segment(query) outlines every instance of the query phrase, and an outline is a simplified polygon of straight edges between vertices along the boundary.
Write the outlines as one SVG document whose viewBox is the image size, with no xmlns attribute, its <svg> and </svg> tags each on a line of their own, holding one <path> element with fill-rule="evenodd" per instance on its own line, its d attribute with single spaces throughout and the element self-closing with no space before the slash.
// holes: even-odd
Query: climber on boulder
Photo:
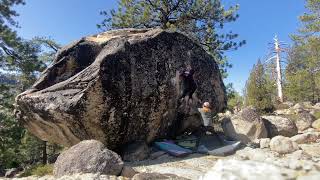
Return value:
<svg viewBox="0 0 320 180">
<path fill-rule="evenodd" d="M 197 88 L 197 86 L 193 78 L 194 70 L 189 66 L 187 69 L 179 72 L 179 77 L 182 83 L 182 92 L 180 96 L 179 95 L 179 100 L 188 96 L 188 100 L 191 99 L 193 94 Z"/>
</svg>

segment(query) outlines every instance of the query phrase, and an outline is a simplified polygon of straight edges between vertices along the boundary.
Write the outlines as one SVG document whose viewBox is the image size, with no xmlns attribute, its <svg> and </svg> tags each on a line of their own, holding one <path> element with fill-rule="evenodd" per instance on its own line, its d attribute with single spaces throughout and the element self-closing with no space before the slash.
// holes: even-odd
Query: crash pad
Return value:
<svg viewBox="0 0 320 180">
<path fill-rule="evenodd" d="M 228 145 L 215 149 L 211 150 L 208 151 L 208 154 L 216 156 L 223 156 L 234 153 L 239 147 L 240 147 L 241 143 L 240 141 L 235 141 L 237 142 L 233 142 Z"/>
<path fill-rule="evenodd" d="M 177 145 L 178 145 L 184 148 L 190 149 L 192 150 L 196 148 L 197 144 L 198 138 L 194 136 L 190 136 L 182 135 L 183 136 L 178 136 L 175 141 Z"/>
<path fill-rule="evenodd" d="M 155 146 L 161 150 L 162 150 L 173 156 L 179 157 L 187 155 L 192 153 L 192 150 L 191 150 L 184 148 L 181 147 L 175 144 L 168 142 L 154 142 Z"/>
</svg>

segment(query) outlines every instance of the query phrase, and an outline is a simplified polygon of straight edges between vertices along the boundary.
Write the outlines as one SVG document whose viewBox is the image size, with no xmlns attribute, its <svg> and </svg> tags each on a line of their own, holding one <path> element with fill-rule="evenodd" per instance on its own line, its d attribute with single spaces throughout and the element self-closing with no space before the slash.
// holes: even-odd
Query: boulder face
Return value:
<svg viewBox="0 0 320 180">
<path fill-rule="evenodd" d="M 291 120 L 287 118 L 279 116 L 262 116 L 262 117 L 265 121 L 265 125 L 268 131 L 268 135 L 271 137 L 278 136 L 276 135 L 281 135 L 287 137 L 291 137 L 298 134 L 298 129 L 295 123 Z"/>
<path fill-rule="evenodd" d="M 37 82 L 27 91 L 17 96 L 16 101 L 16 116 L 28 130 L 38 137 L 43 140 L 54 142 L 67 146 L 71 146 L 85 139 L 95 139 L 101 141 L 110 149 L 115 149 L 132 142 L 140 140 L 150 142 L 157 138 L 163 138 L 182 131 L 190 126 L 199 126 L 201 122 L 200 117 L 196 109 L 204 101 L 209 101 L 213 106 L 213 112 L 222 111 L 226 106 L 225 88 L 216 62 L 203 48 L 182 33 L 165 31 L 158 29 L 125 29 L 105 32 L 97 35 L 83 38 L 63 48 L 58 52 L 52 65 L 45 70 Z M 192 101 L 177 102 L 186 86 L 185 79 L 180 77 L 181 71 L 190 67 L 194 72 L 192 77 L 197 87 L 192 97 Z"/>
<path fill-rule="evenodd" d="M 227 117 L 222 120 L 222 127 L 224 132 L 226 136 L 232 139 L 241 141 L 241 142 L 246 144 L 249 143 L 254 142 L 255 140 L 268 137 L 267 130 L 264 124 L 263 120 L 255 110 L 250 108 L 246 108 L 241 111 L 241 112 L 230 117 Z"/>
</svg>

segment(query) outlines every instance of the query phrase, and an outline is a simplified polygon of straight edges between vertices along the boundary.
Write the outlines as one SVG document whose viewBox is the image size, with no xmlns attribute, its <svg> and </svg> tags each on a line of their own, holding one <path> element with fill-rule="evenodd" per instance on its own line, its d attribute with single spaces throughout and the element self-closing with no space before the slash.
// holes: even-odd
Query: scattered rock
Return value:
<svg viewBox="0 0 320 180">
<path fill-rule="evenodd" d="M 247 109 L 244 109 L 239 113 L 229 118 L 224 118 L 222 122 L 222 127 L 225 134 L 227 136 L 232 139 L 241 141 L 241 142 L 247 144 L 245 143 L 253 142 L 257 139 L 263 138 L 267 138 L 267 132 L 266 128 L 262 119 L 255 110 L 250 108 L 245 108 Z"/>
<path fill-rule="evenodd" d="M 306 108 L 312 108 L 313 106 L 313 104 L 309 101 L 305 101 L 307 102 L 302 102 L 303 107 Z"/>
<path fill-rule="evenodd" d="M 299 134 L 290 138 L 292 141 L 297 143 L 300 144 L 314 143 L 315 142 L 319 139 L 320 139 L 320 132 L 305 132 L 307 133 Z"/>
<path fill-rule="evenodd" d="M 265 119 L 265 125 L 268 131 L 268 133 L 269 137 L 273 137 L 279 135 L 290 137 L 295 135 L 298 134 L 298 129 L 295 123 L 291 120 L 287 118 L 279 116 L 263 116 L 261 117 Z"/>
<path fill-rule="evenodd" d="M 167 174 L 151 173 L 140 173 L 135 175 L 134 175 L 132 179 L 133 180 L 188 180 L 188 179 L 181 177 L 178 176 L 173 174 Z"/>
<path fill-rule="evenodd" d="M 126 146 L 124 151 L 123 158 L 124 161 L 140 161 L 146 159 L 150 156 L 150 149 L 148 145 L 143 141 L 137 141 L 139 142 L 132 143 Z"/>
<path fill-rule="evenodd" d="M 236 153 L 236 157 L 237 157 L 241 160 L 249 160 L 265 162 L 274 162 L 278 157 L 279 159 L 279 153 L 271 151 L 268 149 L 263 149 L 255 148 L 255 149 L 248 147 L 245 148 L 240 150 L 239 149 Z"/>
<path fill-rule="evenodd" d="M 240 179 L 253 180 L 257 179 L 262 180 L 268 180 L 272 179 L 279 180 L 284 180 L 294 176 L 294 174 L 292 170 L 277 167 L 277 166 L 267 163 L 260 162 L 247 160 L 246 161 L 232 160 L 219 160 L 212 169 L 207 172 L 201 179 L 204 180 L 235 180 Z"/>
<path fill-rule="evenodd" d="M 313 128 L 309 128 L 305 130 L 301 133 L 315 132 L 319 132 L 315 129 Z"/>
<path fill-rule="evenodd" d="M 131 178 L 139 172 L 137 172 L 131 167 L 129 166 L 124 166 L 121 173 L 121 176 L 129 178 Z"/>
<path fill-rule="evenodd" d="M 291 108 L 294 109 L 304 109 L 305 108 L 303 104 L 302 103 L 298 103 L 296 104 Z"/>
<path fill-rule="evenodd" d="M 313 157 L 311 155 L 302 150 L 298 150 L 290 154 L 287 154 L 286 157 L 290 159 L 299 160 L 309 160 Z"/>
<path fill-rule="evenodd" d="M 280 110 L 276 110 L 273 112 L 277 115 L 287 115 L 292 113 L 293 112 L 289 109 L 278 109 Z"/>
<path fill-rule="evenodd" d="M 319 131 L 320 131 L 320 119 L 317 120 L 312 123 L 312 127 Z"/>
<path fill-rule="evenodd" d="M 320 113 L 320 107 L 319 109 L 313 108 L 315 109 L 311 109 L 309 113 L 313 115 L 313 116 L 317 116 L 318 113 Z"/>
<path fill-rule="evenodd" d="M 61 153 L 54 165 L 53 173 L 55 177 L 60 177 L 66 175 L 70 175 L 78 173 L 99 173 L 109 175 L 118 175 L 120 174 L 124 164 L 119 155 L 112 151 L 107 149 L 101 142 L 94 140 L 85 140 L 73 146 L 67 150 Z"/>
<path fill-rule="evenodd" d="M 293 107 L 295 104 L 293 102 L 287 101 L 285 102 L 284 102 L 281 104 L 287 105 L 289 107 Z"/>
<path fill-rule="evenodd" d="M 32 176 L 21 178 L 15 178 L 11 180 L 130 180 L 130 178 L 123 177 L 119 176 L 105 175 L 98 173 L 93 174 L 91 173 L 76 173 L 78 174 L 69 175 L 65 175 L 59 178 L 57 178 L 53 176 L 47 175 L 42 177 Z"/>
<path fill-rule="evenodd" d="M 264 138 L 260 139 L 260 148 L 269 148 L 270 146 L 270 138 Z"/>
<path fill-rule="evenodd" d="M 318 109 L 320 109 L 320 103 L 316 103 L 313 107 L 313 108 Z"/>
<path fill-rule="evenodd" d="M 158 138 L 169 138 L 172 132 L 184 131 L 180 127 L 179 122 L 202 120 L 197 111 L 198 104 L 187 106 L 188 111 L 181 111 L 176 99 L 181 96 L 184 80 L 178 75 L 190 66 L 194 72 L 193 76 L 197 89 L 192 95 L 202 101 L 207 101 L 213 104 L 213 113 L 221 112 L 226 106 L 226 93 L 218 65 L 212 56 L 187 36 L 182 33 L 157 29 L 122 29 L 105 32 L 97 35 L 86 37 L 61 49 L 50 67 L 42 73 L 42 75 L 29 90 L 17 96 L 16 101 L 16 116 L 27 129 L 41 139 L 67 146 L 71 146 L 85 139 L 96 139 L 103 143 L 111 150 L 119 149 L 129 143 L 139 140 L 146 140 L 148 144 Z"/>
<path fill-rule="evenodd" d="M 298 144 L 295 142 L 291 141 L 291 139 L 287 137 L 281 136 L 277 136 L 273 138 L 272 138 L 270 142 L 270 149 L 273 151 L 277 152 L 281 154 L 284 154 L 291 153 L 299 149 Z"/>
</svg>

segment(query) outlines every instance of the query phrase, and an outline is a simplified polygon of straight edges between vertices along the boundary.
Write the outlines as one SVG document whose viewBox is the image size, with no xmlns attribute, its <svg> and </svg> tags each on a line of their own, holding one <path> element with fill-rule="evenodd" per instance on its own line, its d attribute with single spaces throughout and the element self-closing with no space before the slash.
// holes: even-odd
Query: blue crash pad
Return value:
<svg viewBox="0 0 320 180">
<path fill-rule="evenodd" d="M 179 157 L 187 155 L 192 153 L 192 150 L 184 148 L 181 147 L 177 145 L 170 142 L 155 142 L 155 146 L 161 150 L 162 150 L 173 156 Z"/>
</svg>

